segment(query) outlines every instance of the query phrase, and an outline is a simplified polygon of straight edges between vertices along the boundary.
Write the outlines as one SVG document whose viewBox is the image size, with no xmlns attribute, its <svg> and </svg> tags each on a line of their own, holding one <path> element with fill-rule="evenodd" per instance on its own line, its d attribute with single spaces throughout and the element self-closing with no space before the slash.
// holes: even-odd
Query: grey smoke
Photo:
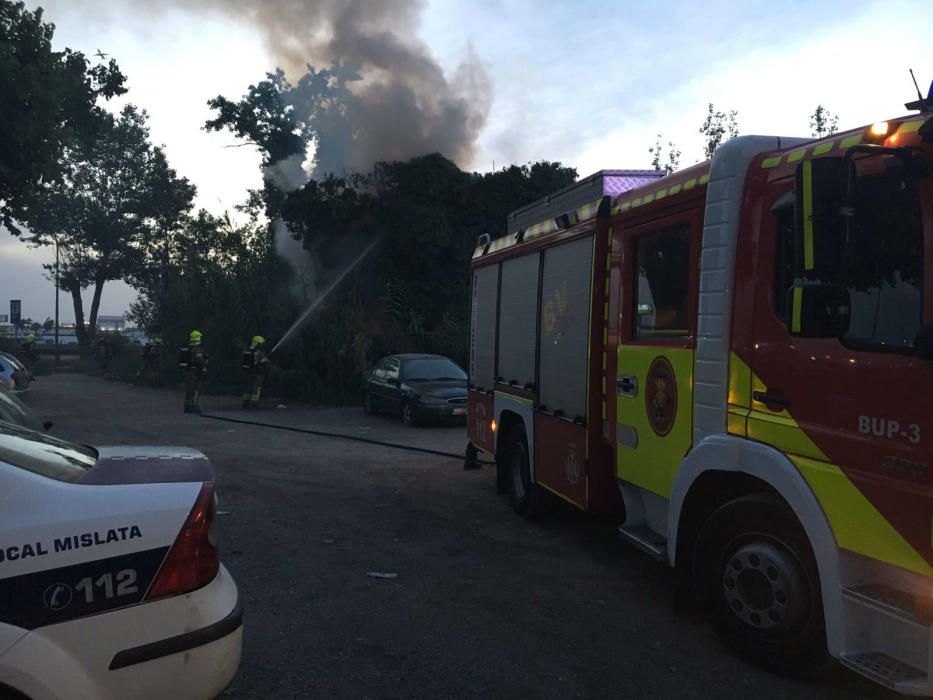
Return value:
<svg viewBox="0 0 933 700">
<path fill-rule="evenodd" d="M 212 9 L 249 23 L 261 31 L 267 47 L 293 83 L 301 77 L 309 64 L 320 69 L 343 63 L 362 78 L 349 84 L 356 99 L 346 105 L 345 126 L 320 136 L 341 140 L 343 148 L 327 150 L 342 152 L 343 158 L 317 164 L 316 173 L 337 172 L 343 169 L 366 171 L 379 160 L 401 160 L 431 152 L 440 152 L 466 168 L 472 164 L 476 140 L 484 126 L 491 103 L 491 86 L 484 68 L 472 51 L 449 77 L 416 34 L 424 3 L 419 0 L 198 0 L 181 3 L 182 7 Z"/>
<path fill-rule="evenodd" d="M 347 171 L 368 172 L 376 161 L 402 160 L 437 151 L 466 169 L 472 166 L 478 137 L 484 127 L 492 101 L 492 89 L 486 70 L 469 47 L 462 63 L 447 74 L 417 34 L 420 17 L 426 3 L 422 0 L 130 0 L 124 3 L 104 3 L 97 0 L 49 0 L 54 10 L 79 12 L 83 21 L 125 22 L 125 7 L 131 3 L 142 17 L 170 10 L 207 15 L 223 15 L 257 30 L 274 59 L 291 83 L 295 85 L 311 66 L 319 70 L 339 66 L 361 78 L 348 84 L 354 98 L 346 104 L 344 111 L 320 132 L 321 141 L 330 140 L 326 161 L 316 163 L 314 175 Z M 248 84 L 264 78 L 259 70 L 255 76 L 244 76 L 244 93 Z"/>
</svg>

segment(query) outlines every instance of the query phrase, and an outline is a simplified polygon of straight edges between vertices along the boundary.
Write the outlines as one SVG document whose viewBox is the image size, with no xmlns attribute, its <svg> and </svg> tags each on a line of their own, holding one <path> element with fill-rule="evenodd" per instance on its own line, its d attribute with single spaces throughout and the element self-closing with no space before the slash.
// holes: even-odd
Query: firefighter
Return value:
<svg viewBox="0 0 933 700">
<path fill-rule="evenodd" d="M 158 371 L 161 363 L 162 345 L 162 337 L 156 336 L 145 344 L 142 352 L 143 366 L 139 373 L 147 381 L 153 381 L 158 375 Z"/>
<path fill-rule="evenodd" d="M 184 413 L 200 413 L 199 400 L 201 385 L 207 375 L 207 355 L 202 346 L 202 333 L 194 329 L 190 334 L 189 345 L 181 348 L 179 354 L 179 368 L 184 372 L 185 382 L 185 396 Z"/>
<path fill-rule="evenodd" d="M 113 355 L 113 347 L 112 338 L 106 333 L 100 333 L 94 357 L 98 360 L 101 371 L 104 376 L 108 376 Z"/>
<path fill-rule="evenodd" d="M 36 338 L 35 334 L 30 332 L 26 337 L 21 346 L 23 353 L 23 362 L 31 380 L 34 376 L 34 371 L 38 362 L 38 355 L 35 344 Z"/>
<path fill-rule="evenodd" d="M 242 405 L 244 409 L 253 408 L 258 410 L 262 387 L 269 367 L 269 360 L 263 348 L 265 340 L 262 336 L 256 335 L 252 339 L 249 349 L 243 353 L 243 357 L 241 365 L 246 375 L 246 387 L 244 391 Z"/>
</svg>

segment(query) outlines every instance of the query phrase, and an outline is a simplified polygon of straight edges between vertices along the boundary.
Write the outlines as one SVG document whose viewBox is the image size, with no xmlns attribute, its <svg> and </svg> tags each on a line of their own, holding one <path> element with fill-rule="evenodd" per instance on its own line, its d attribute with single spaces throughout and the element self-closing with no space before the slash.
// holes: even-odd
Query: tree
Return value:
<svg viewBox="0 0 933 700">
<path fill-rule="evenodd" d="M 25 240 L 38 245 L 58 244 L 61 255 L 59 286 L 72 295 L 78 339 L 83 343 L 96 333 L 96 324 L 103 288 L 107 281 L 131 277 L 145 261 L 146 244 L 158 231 L 190 206 L 195 189 L 168 168 L 161 150 L 151 147 L 145 113 L 128 104 L 117 117 L 103 113 L 94 139 L 73 141 L 64 151 L 61 178 L 45 187 L 26 213 L 32 232 Z M 86 324 L 81 290 L 90 285 L 94 291 Z"/>
<path fill-rule="evenodd" d="M 710 159 L 721 144 L 728 138 L 732 138 L 740 134 L 737 120 L 738 111 L 732 109 L 727 113 L 715 110 L 713 103 L 709 103 L 706 117 L 698 132 L 705 137 L 704 152 L 706 159 Z"/>
<path fill-rule="evenodd" d="M 838 131 L 838 115 L 832 113 L 820 103 L 815 109 L 810 118 L 811 135 L 815 138 L 820 138 L 834 134 Z"/>
<path fill-rule="evenodd" d="M 658 133 L 655 146 L 649 147 L 648 151 L 652 154 L 652 165 L 655 170 L 663 170 L 668 174 L 675 172 L 679 167 L 681 152 L 672 141 L 668 141 L 666 158 L 664 154 L 664 149 L 662 145 L 662 134 Z"/>
<path fill-rule="evenodd" d="M 114 61 L 92 66 L 83 54 L 69 49 L 53 52 L 51 42 L 55 25 L 43 22 L 43 9 L 27 10 L 23 2 L 0 1 L 0 176 L 0 224 L 17 233 L 15 221 L 24 221 L 25 210 L 38 194 L 42 185 L 60 177 L 60 157 L 69 141 L 77 136 L 87 137 L 97 125 L 95 104 L 98 98 L 109 98 L 126 92 L 124 85 L 125 78 Z"/>
</svg>

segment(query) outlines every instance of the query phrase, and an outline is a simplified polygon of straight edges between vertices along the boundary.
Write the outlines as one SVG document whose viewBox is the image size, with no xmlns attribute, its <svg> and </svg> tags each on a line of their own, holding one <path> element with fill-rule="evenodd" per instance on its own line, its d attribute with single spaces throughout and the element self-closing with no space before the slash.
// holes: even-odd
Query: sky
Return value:
<svg viewBox="0 0 933 700">
<path fill-rule="evenodd" d="M 913 66 L 925 94 L 933 74 L 929 42 L 933 5 L 927 0 L 870 2 L 862 0 L 768 0 L 642 3 L 597 0 L 560 3 L 525 0 L 433 0 L 425 3 L 413 30 L 449 75 L 469 55 L 481 61 L 492 83 L 492 101 L 486 124 L 478 139 L 473 162 L 459 164 L 477 171 L 542 160 L 560 161 L 584 176 L 604 168 L 649 168 L 649 149 L 658 133 L 682 150 L 681 166 L 700 161 L 703 142 L 698 130 L 710 101 L 721 111 L 737 110 L 741 133 L 810 136 L 809 117 L 818 103 L 839 115 L 842 130 L 904 113 L 903 103 L 916 98 L 907 68 Z M 219 214 L 232 207 L 261 182 L 258 153 L 224 133 L 207 134 L 200 128 L 210 114 L 205 101 L 219 93 L 235 99 L 276 64 L 257 27 L 215 12 L 195 12 L 164 0 L 138 4 L 89 1 L 50 0 L 39 4 L 56 27 L 53 43 L 93 54 L 99 49 L 115 57 L 128 79 L 129 94 L 112 105 L 132 101 L 149 111 L 153 142 L 164 145 L 172 166 L 198 186 L 197 204 Z M 53 312 L 54 290 L 42 274 L 42 263 L 55 258 L 51 250 L 34 250 L 0 230 L 0 314 L 7 313 L 9 298 L 22 298 L 24 315 L 41 321 Z M 136 293 L 121 283 L 106 285 L 100 313 L 114 316 L 124 312 Z M 72 320 L 70 300 L 62 298 L 62 320 Z"/>
</svg>

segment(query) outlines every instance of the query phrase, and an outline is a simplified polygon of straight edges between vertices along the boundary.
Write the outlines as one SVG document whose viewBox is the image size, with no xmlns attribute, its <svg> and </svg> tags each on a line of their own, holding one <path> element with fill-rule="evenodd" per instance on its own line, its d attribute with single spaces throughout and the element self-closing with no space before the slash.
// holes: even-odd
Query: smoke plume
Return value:
<svg viewBox="0 0 933 700">
<path fill-rule="evenodd" d="M 477 138 L 484 127 L 491 103 L 491 86 L 486 71 L 469 48 L 463 62 L 448 75 L 416 34 L 424 0 L 161 0 L 135 0 L 134 5 L 148 14 L 172 6 L 189 13 L 220 14 L 258 30 L 271 55 L 293 85 L 305 74 L 309 65 L 319 70 L 339 64 L 360 77 L 347 85 L 354 96 L 331 131 L 319 134 L 320 141 L 330 140 L 328 162 L 317 162 L 314 175 L 347 170 L 368 171 L 377 160 L 402 160 L 437 151 L 466 168 L 471 166 Z M 113 11 L 89 0 L 79 6 L 100 15 Z M 248 80 L 259 80 L 262 74 L 244 77 L 244 89 Z"/>
</svg>

